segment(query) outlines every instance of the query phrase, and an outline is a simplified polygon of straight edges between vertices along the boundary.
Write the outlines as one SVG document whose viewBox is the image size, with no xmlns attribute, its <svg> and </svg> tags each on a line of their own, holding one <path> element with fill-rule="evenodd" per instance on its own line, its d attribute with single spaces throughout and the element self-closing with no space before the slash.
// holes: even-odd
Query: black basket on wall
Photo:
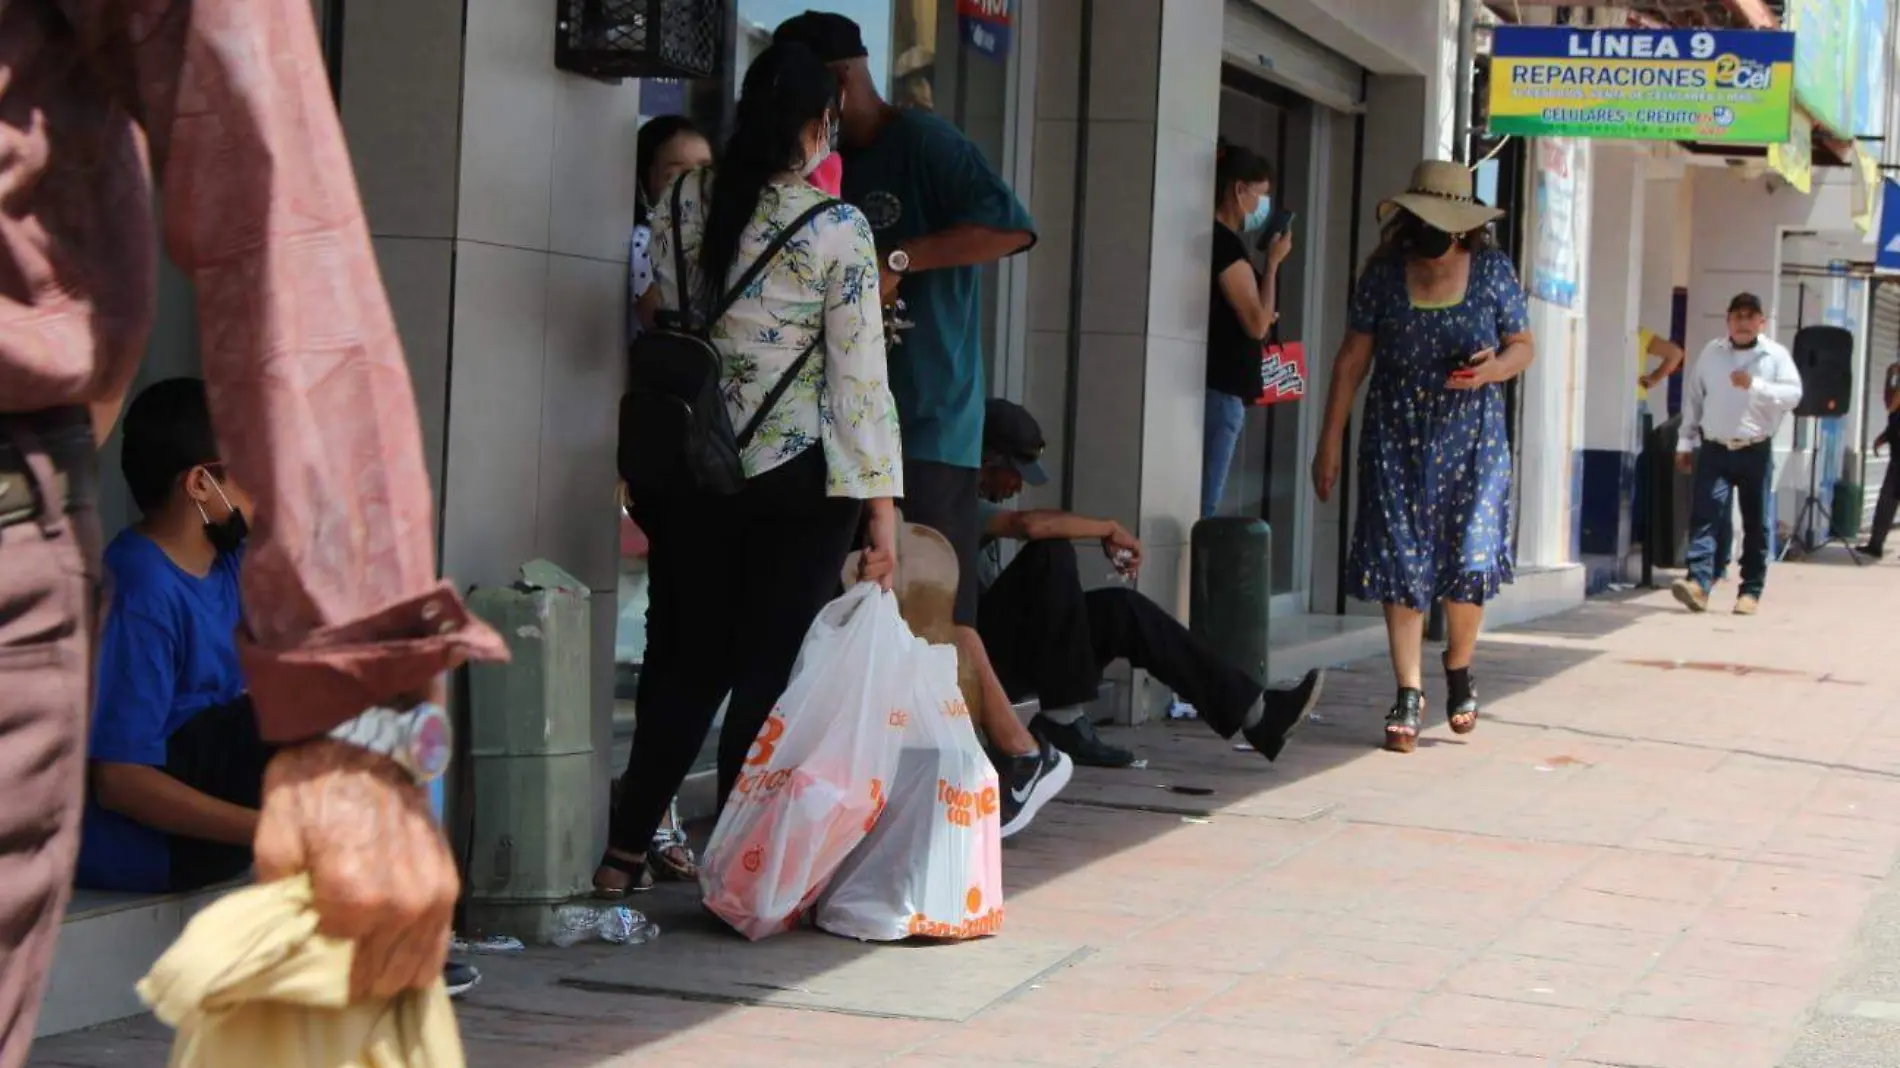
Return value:
<svg viewBox="0 0 1900 1068">
<path fill-rule="evenodd" d="M 705 78 L 715 74 L 724 37 L 725 0 L 557 0 L 556 66 L 563 70 L 593 78 Z"/>
</svg>

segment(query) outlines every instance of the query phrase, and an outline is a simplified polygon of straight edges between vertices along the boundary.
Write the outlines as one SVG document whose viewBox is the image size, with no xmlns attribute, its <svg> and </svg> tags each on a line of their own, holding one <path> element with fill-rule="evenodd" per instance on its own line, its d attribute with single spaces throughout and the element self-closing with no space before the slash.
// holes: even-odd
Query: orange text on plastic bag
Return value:
<svg viewBox="0 0 1900 1068">
<path fill-rule="evenodd" d="M 995 786 L 986 786 L 980 792 L 963 789 L 939 778 L 937 800 L 945 806 L 947 820 L 953 825 L 961 827 L 972 827 L 977 819 L 998 813 L 998 794 Z"/>
</svg>

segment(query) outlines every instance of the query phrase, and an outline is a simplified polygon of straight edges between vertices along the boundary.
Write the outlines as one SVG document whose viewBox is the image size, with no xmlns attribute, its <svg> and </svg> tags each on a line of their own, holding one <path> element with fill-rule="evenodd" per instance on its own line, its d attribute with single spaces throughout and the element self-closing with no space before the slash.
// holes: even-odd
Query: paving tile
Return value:
<svg viewBox="0 0 1900 1068">
<path fill-rule="evenodd" d="M 1416 994 L 1383 988 L 1261 974 L 1246 979 L 1199 1007 L 1196 1015 L 1210 1022 L 1245 1026 L 1276 1031 L 1328 1035 L 1352 1043 L 1372 1036 L 1385 1021 L 1407 1010 L 1419 998 Z"/>
<path fill-rule="evenodd" d="M 1386 1040 L 1381 1040 L 1365 1046 L 1346 1062 L 1347 1068 L 1544 1068 L 1551 1062 L 1542 1056 L 1518 1056 L 1477 1053 L 1466 1050 L 1450 1050 Z"/>
<path fill-rule="evenodd" d="M 1471 957 L 1465 949 L 1321 936 L 1296 947 L 1275 962 L 1269 973 L 1284 977 L 1407 991 L 1425 991 L 1435 985 L 1442 977 Z"/>
<path fill-rule="evenodd" d="M 1769 1026 L 1797 1024 L 1817 997 L 1811 989 L 1714 977 L 1658 972 L 1644 978 L 1616 1006 L 1620 1014 L 1700 1021 L 1719 1024 Z"/>
<path fill-rule="evenodd" d="M 1144 1015 L 1082 1011 L 1071 1007 L 1057 1010 L 1030 1000 L 991 1010 L 965 1026 L 910 1051 L 923 1056 L 944 1058 L 968 1065 L 989 1065 L 1001 1061 L 1064 1068 L 1087 1068 L 1101 1063 L 1118 1051 L 1135 1044 L 1160 1026 L 1160 1021 Z"/>
<path fill-rule="evenodd" d="M 1602 1012 L 1612 1009 L 1638 978 L 1637 970 L 1493 952 L 1455 971 L 1445 982 L 1446 991 L 1479 997 Z"/>
<path fill-rule="evenodd" d="M 1663 956 L 1663 951 L 1674 939 L 1674 933 L 1662 934 L 1609 928 L 1534 915 L 1502 935 L 1490 950 L 1497 952 L 1609 968 L 1635 973 L 1647 968 Z"/>
<path fill-rule="evenodd" d="M 1701 911 L 1698 906 L 1681 902 L 1657 900 L 1570 886 L 1556 893 L 1539 907 L 1538 914 L 1547 918 L 1611 930 L 1655 934 L 1671 934 L 1689 928 Z"/>
<path fill-rule="evenodd" d="M 1170 1024 L 1156 1035 L 1104 1062 L 1104 1068 L 1157 1068 L 1161 1066 L 1193 1066 L 1197 1068 L 1254 1068 L 1258 1066 L 1311 1066 L 1315 1068 L 1336 1068 L 1350 1055 L 1351 1047 L 1327 1036 L 1219 1024 L 1202 1021 L 1186 1021 Z"/>
<path fill-rule="evenodd" d="M 1124 1015 L 1132 1017 L 1167 1018 L 1195 1007 L 1227 989 L 1237 980 L 1231 974 L 1200 972 L 1185 962 L 1179 965 L 1139 964 L 1090 967 L 1086 965 L 1051 976 L 1020 996 L 1017 1003 L 1047 1015 L 1081 1011 Z"/>
<path fill-rule="evenodd" d="M 1733 937 L 1694 933 L 1673 945 L 1658 958 L 1657 969 L 1665 972 L 1819 989 L 1835 969 L 1837 956 L 1826 950 L 1809 947 L 1791 948 L 1753 944 L 1741 941 L 1747 932 L 1736 932 Z"/>
<path fill-rule="evenodd" d="M 1390 1024 L 1380 1036 L 1386 1040 L 1450 1050 L 1550 1059 L 1568 1050 L 1601 1016 L 1595 1012 L 1446 993 L 1426 998 L 1407 1015 Z"/>
<path fill-rule="evenodd" d="M 1618 1015 L 1581 1041 L 1570 1064 L 1615 1066 L 1619 1068 L 1776 1068 L 1791 1039 L 1793 1030 Z"/>
</svg>

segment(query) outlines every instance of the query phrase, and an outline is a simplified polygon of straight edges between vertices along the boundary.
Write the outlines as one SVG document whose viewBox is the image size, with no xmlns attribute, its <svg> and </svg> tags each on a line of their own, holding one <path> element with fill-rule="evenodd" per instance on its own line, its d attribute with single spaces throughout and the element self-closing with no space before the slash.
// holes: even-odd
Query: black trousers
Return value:
<svg viewBox="0 0 1900 1068">
<path fill-rule="evenodd" d="M 254 810 L 261 807 L 261 790 L 265 769 L 274 750 L 260 739 L 251 698 L 247 696 L 198 712 L 169 737 L 164 772 L 201 792 L 227 802 Z M 249 871 L 254 862 L 251 847 L 205 841 L 174 835 L 169 837 L 171 891 L 181 893 L 237 878 Z"/>
<path fill-rule="evenodd" d="M 1131 589 L 1113 588 L 1084 591 L 1079 576 L 1075 546 L 1067 541 L 1028 542 L 980 599 L 978 630 L 1003 686 L 1013 701 L 1034 694 L 1045 708 L 1071 707 L 1095 700 L 1104 668 L 1119 658 L 1129 660 L 1188 701 L 1217 733 L 1230 738 L 1241 729 L 1246 713 L 1262 695 L 1262 686 L 1223 660 L 1157 604 Z"/>
<path fill-rule="evenodd" d="M 1900 506 L 1900 457 L 1890 458 L 1876 504 L 1868 546 L 1877 551 L 1884 551 L 1885 542 L 1893 524 L 1897 510 Z M 1895 442 L 1892 447 L 1900 449 L 1900 442 Z"/>
<path fill-rule="evenodd" d="M 723 700 L 730 696 L 719 743 L 719 797 L 728 796 L 752 742 L 787 683 L 802 641 L 819 610 L 839 592 L 840 573 L 861 521 L 861 501 L 826 496 L 826 468 L 821 448 L 815 445 L 795 459 L 749 481 L 739 494 L 729 497 L 696 496 L 635 502 L 635 518 L 649 538 L 648 644 L 637 693 L 637 719 L 630 758 L 611 819 L 610 841 L 615 849 L 643 855 L 665 811 L 687 775 Z"/>
</svg>

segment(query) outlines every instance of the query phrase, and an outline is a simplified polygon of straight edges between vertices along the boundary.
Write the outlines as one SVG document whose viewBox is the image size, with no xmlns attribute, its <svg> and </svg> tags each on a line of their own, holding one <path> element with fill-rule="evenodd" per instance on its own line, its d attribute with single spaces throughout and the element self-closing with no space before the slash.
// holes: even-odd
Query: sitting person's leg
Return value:
<svg viewBox="0 0 1900 1068">
<path fill-rule="evenodd" d="M 216 800 L 254 812 L 260 807 L 263 776 L 273 750 L 260 739 L 251 699 L 247 696 L 197 713 L 168 738 L 165 773 L 185 785 Z M 250 844 L 234 844 L 173 834 L 170 839 L 172 889 L 181 892 L 237 878 L 247 873 L 253 863 Z"/>
<path fill-rule="evenodd" d="M 1042 707 L 1030 730 L 1070 755 L 1079 765 L 1123 768 L 1134 761 L 1134 753 L 1100 741 L 1086 715 L 1086 706 L 1097 698 L 1105 662 L 1097 657 L 1073 543 L 1064 541 L 1036 541 L 1023 544 L 1012 562 L 980 597 L 978 629 L 1001 684 L 1013 702 L 1034 695 Z"/>
<path fill-rule="evenodd" d="M 1122 657 L 1183 697 L 1219 735 L 1230 738 L 1239 733 L 1270 759 L 1277 757 L 1287 734 L 1301 723 L 1318 698 L 1323 678 L 1321 671 L 1308 672 L 1299 684 L 1288 690 L 1267 690 L 1221 657 L 1160 606 L 1138 592 L 1124 588 L 1089 590 L 1084 599 L 1095 661 L 1102 666 Z"/>
</svg>

